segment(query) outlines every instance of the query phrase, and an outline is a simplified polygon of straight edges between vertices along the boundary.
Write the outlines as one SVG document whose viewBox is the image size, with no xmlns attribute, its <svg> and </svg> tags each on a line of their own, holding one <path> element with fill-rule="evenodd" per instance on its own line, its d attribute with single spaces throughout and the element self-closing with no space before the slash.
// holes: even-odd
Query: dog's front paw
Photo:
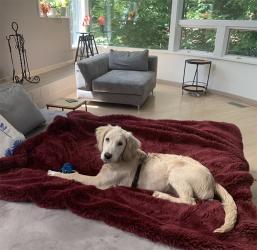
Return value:
<svg viewBox="0 0 257 250">
<path fill-rule="evenodd" d="M 197 204 L 195 199 L 193 198 L 191 198 L 191 205 L 196 205 Z"/>
<path fill-rule="evenodd" d="M 50 170 L 48 170 L 47 175 L 50 176 L 56 176 L 58 172 Z"/>
<path fill-rule="evenodd" d="M 161 193 L 157 191 L 153 191 L 155 192 L 151 195 L 156 198 L 160 198 L 161 194 Z"/>
</svg>

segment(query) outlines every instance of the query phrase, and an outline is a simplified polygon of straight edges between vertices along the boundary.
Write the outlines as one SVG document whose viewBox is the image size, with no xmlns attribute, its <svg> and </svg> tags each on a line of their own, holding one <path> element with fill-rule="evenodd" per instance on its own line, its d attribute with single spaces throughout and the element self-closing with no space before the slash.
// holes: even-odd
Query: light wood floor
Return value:
<svg viewBox="0 0 257 250">
<path fill-rule="evenodd" d="M 252 106 L 224 97 L 212 94 L 207 94 L 206 96 L 196 97 L 185 93 L 182 97 L 180 88 L 164 84 L 158 84 L 154 92 L 154 96 L 150 96 L 148 100 L 139 111 L 135 107 L 102 103 L 90 103 L 88 107 L 88 111 L 97 115 L 120 114 L 130 114 L 145 118 L 158 119 L 198 120 L 208 120 L 229 122 L 237 125 L 240 129 L 243 135 L 244 151 L 245 156 L 250 165 L 250 170 L 253 176 L 257 179 L 257 107 Z M 252 188 L 254 201 L 257 206 L 257 183 L 256 180 Z M 228 102 L 234 102 L 245 105 L 247 107 L 239 107 Z"/>
</svg>

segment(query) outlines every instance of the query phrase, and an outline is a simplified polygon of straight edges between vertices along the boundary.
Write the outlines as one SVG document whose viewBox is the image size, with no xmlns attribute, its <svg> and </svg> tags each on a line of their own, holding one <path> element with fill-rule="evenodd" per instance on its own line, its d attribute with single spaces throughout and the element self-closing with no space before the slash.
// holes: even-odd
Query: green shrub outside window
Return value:
<svg viewBox="0 0 257 250">
<path fill-rule="evenodd" d="M 89 3 L 91 20 L 90 31 L 94 33 L 97 43 L 116 46 L 120 46 L 155 49 L 168 49 L 171 6 L 172 0 L 136 0 L 132 1 L 126 0 L 107 0 L 103 1 L 99 0 L 91 0 Z"/>
</svg>

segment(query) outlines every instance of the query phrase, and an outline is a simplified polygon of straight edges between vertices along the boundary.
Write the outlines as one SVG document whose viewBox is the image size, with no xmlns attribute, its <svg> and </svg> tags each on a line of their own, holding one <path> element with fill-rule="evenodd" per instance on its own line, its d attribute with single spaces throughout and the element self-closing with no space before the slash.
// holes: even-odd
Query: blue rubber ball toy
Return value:
<svg viewBox="0 0 257 250">
<path fill-rule="evenodd" d="M 70 173 L 74 173 L 75 172 L 74 167 L 71 163 L 64 163 L 60 171 L 63 173 L 70 174 Z"/>
</svg>

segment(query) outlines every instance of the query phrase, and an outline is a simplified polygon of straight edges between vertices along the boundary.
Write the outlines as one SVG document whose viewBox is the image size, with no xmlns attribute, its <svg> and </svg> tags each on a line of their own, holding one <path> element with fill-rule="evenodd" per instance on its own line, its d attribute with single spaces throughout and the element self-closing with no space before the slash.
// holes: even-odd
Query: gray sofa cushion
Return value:
<svg viewBox="0 0 257 250">
<path fill-rule="evenodd" d="M 143 95 L 147 92 L 150 92 L 154 88 L 155 82 L 155 73 L 150 71 L 144 71 L 146 72 L 139 71 L 117 70 L 113 70 L 105 74 L 92 81 L 93 92 L 105 92 L 121 94 Z"/>
<path fill-rule="evenodd" d="M 35 128 L 45 122 L 44 117 L 32 101 L 21 85 L 17 84 L 11 84 L 4 86 L 0 87 L 0 114 L 5 117 L 5 119 L 9 121 L 17 130 L 25 135 L 27 134 Z"/>
<path fill-rule="evenodd" d="M 109 69 L 114 70 L 128 70 L 143 71 L 147 71 L 148 69 L 148 56 L 149 52 L 148 50 L 131 52 L 127 51 L 118 51 L 110 50 L 109 59 Z"/>
<path fill-rule="evenodd" d="M 92 91 L 92 80 L 108 72 L 109 55 L 107 54 L 98 54 L 100 55 L 96 55 L 93 57 L 85 59 L 82 60 L 77 62 L 77 64 L 85 80 L 85 86 L 86 90 Z"/>
<path fill-rule="evenodd" d="M 43 109 L 39 109 L 43 116 L 46 122 L 40 126 L 32 130 L 30 133 L 26 134 L 26 138 L 30 138 L 38 134 L 39 134 L 47 129 L 48 125 L 50 125 L 53 121 L 56 118 L 54 117 L 60 116 L 67 117 L 67 113 L 69 112 L 57 110 L 51 109 L 51 110 L 44 108 Z"/>
</svg>

